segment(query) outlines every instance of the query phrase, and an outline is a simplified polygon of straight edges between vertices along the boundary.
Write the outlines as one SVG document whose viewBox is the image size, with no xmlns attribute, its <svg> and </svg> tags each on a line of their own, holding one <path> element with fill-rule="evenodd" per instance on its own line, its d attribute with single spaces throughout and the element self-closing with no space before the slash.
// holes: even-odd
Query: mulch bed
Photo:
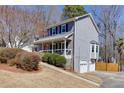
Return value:
<svg viewBox="0 0 124 93">
<path fill-rule="evenodd" d="M 14 66 L 10 66 L 6 64 L 0 64 L 0 70 L 11 71 L 9 72 L 20 73 L 32 73 L 36 72 L 34 73 L 42 71 L 41 70 L 41 66 L 39 66 L 39 70 L 35 71 L 30 71 L 32 72 L 28 71 L 25 71 L 21 69 L 17 68 Z"/>
</svg>

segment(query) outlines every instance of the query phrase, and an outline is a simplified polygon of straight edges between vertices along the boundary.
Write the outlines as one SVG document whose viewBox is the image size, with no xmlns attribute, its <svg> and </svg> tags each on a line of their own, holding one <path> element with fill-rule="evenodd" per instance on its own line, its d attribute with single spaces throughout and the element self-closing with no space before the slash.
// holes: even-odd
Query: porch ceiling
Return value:
<svg viewBox="0 0 124 93">
<path fill-rule="evenodd" d="M 38 44 L 48 42 L 56 41 L 60 41 L 65 39 L 69 40 L 69 38 L 68 37 L 74 33 L 72 32 L 66 32 L 68 33 L 58 35 L 45 37 L 38 40 L 33 43 L 34 44 Z"/>
</svg>

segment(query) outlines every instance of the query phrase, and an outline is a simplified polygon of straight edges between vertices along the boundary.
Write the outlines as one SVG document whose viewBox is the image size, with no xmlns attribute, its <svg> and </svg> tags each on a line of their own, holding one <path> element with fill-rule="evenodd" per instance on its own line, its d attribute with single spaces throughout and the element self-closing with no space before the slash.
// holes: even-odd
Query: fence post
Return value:
<svg viewBox="0 0 124 93">
<path fill-rule="evenodd" d="M 107 70 L 107 61 L 106 63 L 106 72 Z"/>
</svg>

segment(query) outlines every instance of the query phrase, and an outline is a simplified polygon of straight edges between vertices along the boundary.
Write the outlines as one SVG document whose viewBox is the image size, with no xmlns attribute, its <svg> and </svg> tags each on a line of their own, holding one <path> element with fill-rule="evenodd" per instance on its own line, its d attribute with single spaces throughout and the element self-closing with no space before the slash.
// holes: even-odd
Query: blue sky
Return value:
<svg viewBox="0 0 124 93">
<path fill-rule="evenodd" d="M 64 7 L 64 5 L 58 5 L 58 6 L 60 13 L 53 17 L 59 20 L 61 14 Z M 121 21 L 119 22 L 124 24 L 124 6 L 121 6 L 122 8 L 120 20 Z M 91 5 L 82 5 L 86 10 L 87 12 L 92 13 L 91 9 Z M 32 10 L 34 9 L 34 6 L 31 6 L 27 9 Z M 17 6 L 23 9 L 25 6 L 21 5 L 23 6 Z M 123 36 L 124 35 L 124 31 L 120 31 L 122 32 L 121 35 Z M 96 21 L 98 21 L 96 20 L 98 19 L 93 16 Z M 97 12 L 98 11 L 101 9 L 97 8 Z M 99 4 L 99 6 L 100 6 L 100 5 Z M 123 27 L 124 29 L 124 26 Z M 123 30 L 123 29 L 122 28 L 122 30 Z"/>
<path fill-rule="evenodd" d="M 91 7 L 90 6 L 92 5 L 83 5 L 87 12 L 91 13 Z M 124 22 L 124 7 L 123 9 L 124 6 L 122 6 L 122 11 L 120 21 L 123 22 Z M 62 11 L 64 7 L 64 5 L 58 5 L 60 11 Z M 17 6 L 23 9 L 25 6 L 21 5 L 19 6 Z M 33 6 L 32 6 L 28 9 L 33 10 Z M 99 8 L 96 9 L 99 11 Z M 100 5 L 99 4 L 99 6 L 100 6 Z M 95 19 L 96 21 L 96 18 Z"/>
<path fill-rule="evenodd" d="M 120 22 L 119 20 L 120 24 L 124 25 L 124 10 L 124 6 L 121 6 L 122 8 L 120 20 Z M 84 5 L 84 9 L 85 8 L 87 12 L 92 13 L 91 8 L 89 5 Z M 120 37 L 124 37 L 124 31 L 123 30 L 124 26 L 123 25 L 122 30 L 121 28 L 118 34 Z M 61 10 L 65 7 L 63 6 L 59 6 Z M 99 11 L 99 8 L 96 9 Z M 95 16 L 94 19 L 96 20 Z"/>
<path fill-rule="evenodd" d="M 87 10 L 85 11 L 91 12 L 90 7 L 89 5 L 84 5 L 84 8 Z M 64 7 L 64 5 L 58 5 L 59 9 L 62 11 Z M 18 6 L 18 7 L 23 9 L 25 6 L 21 5 Z M 31 6 L 29 10 L 32 10 L 33 9 L 33 5 L 31 9 Z"/>
</svg>

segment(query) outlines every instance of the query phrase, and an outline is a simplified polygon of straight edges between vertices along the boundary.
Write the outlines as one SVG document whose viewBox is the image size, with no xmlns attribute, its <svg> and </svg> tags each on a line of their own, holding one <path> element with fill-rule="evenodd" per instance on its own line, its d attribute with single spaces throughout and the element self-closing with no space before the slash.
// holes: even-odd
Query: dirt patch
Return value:
<svg viewBox="0 0 124 93">
<path fill-rule="evenodd" d="M 0 70 L 0 88 L 84 88 L 97 87 L 97 86 L 87 82 L 83 80 L 81 80 L 67 74 L 63 73 L 59 71 L 49 67 L 49 66 L 41 64 L 40 66 L 42 66 L 41 68 L 44 70 L 40 71 L 38 72 L 40 73 L 15 73 L 7 71 Z M 1 65 L 0 68 L 1 70 Z"/>
<path fill-rule="evenodd" d="M 23 69 L 16 68 L 16 66 L 10 66 L 7 64 L 0 64 L 0 70 L 8 71 L 16 73 L 33 73 L 40 72 L 42 70 L 41 67 L 42 66 L 39 66 L 39 70 L 35 71 L 30 71 L 32 72 L 21 70 Z"/>
</svg>

